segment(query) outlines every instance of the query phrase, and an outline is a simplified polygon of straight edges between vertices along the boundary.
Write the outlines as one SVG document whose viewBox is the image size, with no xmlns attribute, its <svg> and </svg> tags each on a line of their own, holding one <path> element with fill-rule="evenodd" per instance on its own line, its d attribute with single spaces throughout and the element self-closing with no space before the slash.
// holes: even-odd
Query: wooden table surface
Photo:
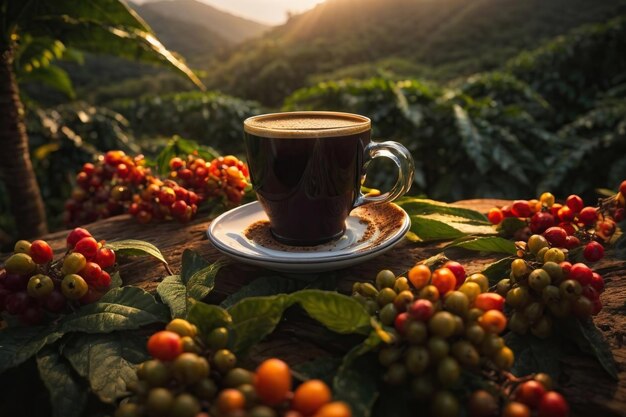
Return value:
<svg viewBox="0 0 626 417">
<path fill-rule="evenodd" d="M 609 342 L 619 369 L 619 381 L 613 381 L 602 369 L 596 360 L 588 356 L 571 356 L 561 358 L 564 367 L 558 384 L 573 408 L 573 416 L 611 417 L 616 416 L 626 417 L 626 347 L 624 343 L 626 332 L 626 306 L 624 296 L 626 292 L 626 262 L 606 258 L 593 267 L 606 279 L 606 290 L 601 297 L 605 308 L 595 318 L 595 322 Z M 179 271 L 182 252 L 186 249 L 194 250 L 211 263 L 223 257 L 207 240 L 206 231 L 210 222 L 201 218 L 185 225 L 173 222 L 159 224 L 141 225 L 124 215 L 93 223 L 85 226 L 97 239 L 114 240 L 133 238 L 151 242 L 159 248 L 175 272 Z M 346 352 L 354 342 L 353 338 L 344 336 L 320 337 L 325 331 L 314 322 L 298 312 L 285 317 L 274 333 L 252 350 L 251 359 L 255 363 L 269 356 L 278 356 L 293 365 L 328 355 L 339 356 Z M 417 262 L 440 252 L 441 244 L 416 244 L 404 241 L 387 253 L 364 263 L 339 271 L 317 275 L 326 278 L 336 278 L 339 292 L 349 293 L 353 282 L 372 280 L 380 269 L 390 269 L 398 274 L 407 270 Z M 231 264 L 221 269 L 217 277 L 215 288 L 207 301 L 216 304 L 260 276 L 284 276 L 286 275 L 239 264 Z M 160 263 L 146 257 L 124 260 L 121 266 L 121 274 L 125 285 L 135 285 L 153 292 L 160 280 L 168 274 Z M 456 252 L 452 258 L 464 264 L 469 273 L 480 272 L 486 264 L 492 262 L 494 258 L 477 256 L 476 253 Z M 492 200 L 467 200 L 456 204 L 485 212 L 499 202 Z M 59 254 L 63 252 L 67 231 L 60 231 L 44 237 Z"/>
</svg>

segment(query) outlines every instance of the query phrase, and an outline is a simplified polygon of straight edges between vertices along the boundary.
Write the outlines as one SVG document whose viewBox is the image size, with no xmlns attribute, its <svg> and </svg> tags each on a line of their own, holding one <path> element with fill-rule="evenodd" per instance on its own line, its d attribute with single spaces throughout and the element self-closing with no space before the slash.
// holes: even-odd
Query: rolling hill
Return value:
<svg viewBox="0 0 626 417">
<path fill-rule="evenodd" d="M 169 19 L 173 19 L 195 25 L 199 25 L 215 33 L 230 43 L 238 43 L 245 40 L 256 37 L 269 29 L 269 26 L 264 24 L 240 17 L 220 10 L 207 4 L 194 0 L 162 0 L 158 1 L 145 3 L 137 7 L 138 13 L 143 16 L 143 13 L 158 14 Z M 157 35 L 161 35 L 159 30 L 164 28 L 161 26 L 152 26 Z"/>
<path fill-rule="evenodd" d="M 328 0 L 310 11 L 294 16 L 286 23 L 269 31 L 259 38 L 244 43 L 216 59 L 210 68 L 207 84 L 237 96 L 258 100 L 268 105 L 278 105 L 289 93 L 313 81 L 353 76 L 360 77 L 375 75 L 382 69 L 393 75 L 423 77 L 445 80 L 499 67 L 522 50 L 535 48 L 546 40 L 586 23 L 604 21 L 626 10 L 626 0 L 442 0 Z"/>
</svg>

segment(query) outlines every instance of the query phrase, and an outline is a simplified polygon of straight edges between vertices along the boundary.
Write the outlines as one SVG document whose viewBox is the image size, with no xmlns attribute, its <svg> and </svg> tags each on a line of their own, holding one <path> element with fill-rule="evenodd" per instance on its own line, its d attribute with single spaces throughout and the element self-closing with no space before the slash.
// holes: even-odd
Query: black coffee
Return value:
<svg viewBox="0 0 626 417">
<path fill-rule="evenodd" d="M 292 245 L 313 245 L 329 241 L 342 235 L 345 229 L 345 220 L 352 209 L 360 188 L 363 169 L 364 148 L 370 142 L 370 124 L 367 118 L 339 113 L 315 113 L 308 112 L 259 116 L 247 120 L 245 124 L 245 139 L 251 179 L 259 200 L 269 217 L 272 233 L 277 240 Z"/>
</svg>

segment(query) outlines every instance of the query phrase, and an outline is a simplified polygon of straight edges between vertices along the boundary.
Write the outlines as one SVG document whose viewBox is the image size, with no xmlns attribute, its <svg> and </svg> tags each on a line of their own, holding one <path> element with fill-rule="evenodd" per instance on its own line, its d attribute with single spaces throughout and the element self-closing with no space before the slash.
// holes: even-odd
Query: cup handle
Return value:
<svg viewBox="0 0 626 417">
<path fill-rule="evenodd" d="M 385 157 L 390 159 L 394 162 L 398 169 L 398 175 L 397 180 L 391 190 L 378 196 L 373 196 L 365 195 L 360 192 L 354 205 L 356 207 L 371 203 L 378 204 L 392 201 L 408 192 L 412 184 L 415 170 L 413 158 L 408 150 L 402 144 L 392 141 L 385 141 L 383 142 L 370 142 L 365 149 L 365 156 L 364 169 L 366 170 L 371 161 L 378 157 Z M 364 175 L 363 181 L 366 179 Z"/>
</svg>

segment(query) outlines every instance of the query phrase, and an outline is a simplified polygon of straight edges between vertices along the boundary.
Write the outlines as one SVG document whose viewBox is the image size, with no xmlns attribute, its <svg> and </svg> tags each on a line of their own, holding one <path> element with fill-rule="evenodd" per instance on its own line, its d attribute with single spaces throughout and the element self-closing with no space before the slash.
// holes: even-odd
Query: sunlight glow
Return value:
<svg viewBox="0 0 626 417">
<path fill-rule="evenodd" d="M 286 21 L 288 12 L 299 13 L 306 11 L 323 2 L 325 0 L 199 0 L 227 12 L 264 23 L 275 25 L 284 23 Z"/>
</svg>

